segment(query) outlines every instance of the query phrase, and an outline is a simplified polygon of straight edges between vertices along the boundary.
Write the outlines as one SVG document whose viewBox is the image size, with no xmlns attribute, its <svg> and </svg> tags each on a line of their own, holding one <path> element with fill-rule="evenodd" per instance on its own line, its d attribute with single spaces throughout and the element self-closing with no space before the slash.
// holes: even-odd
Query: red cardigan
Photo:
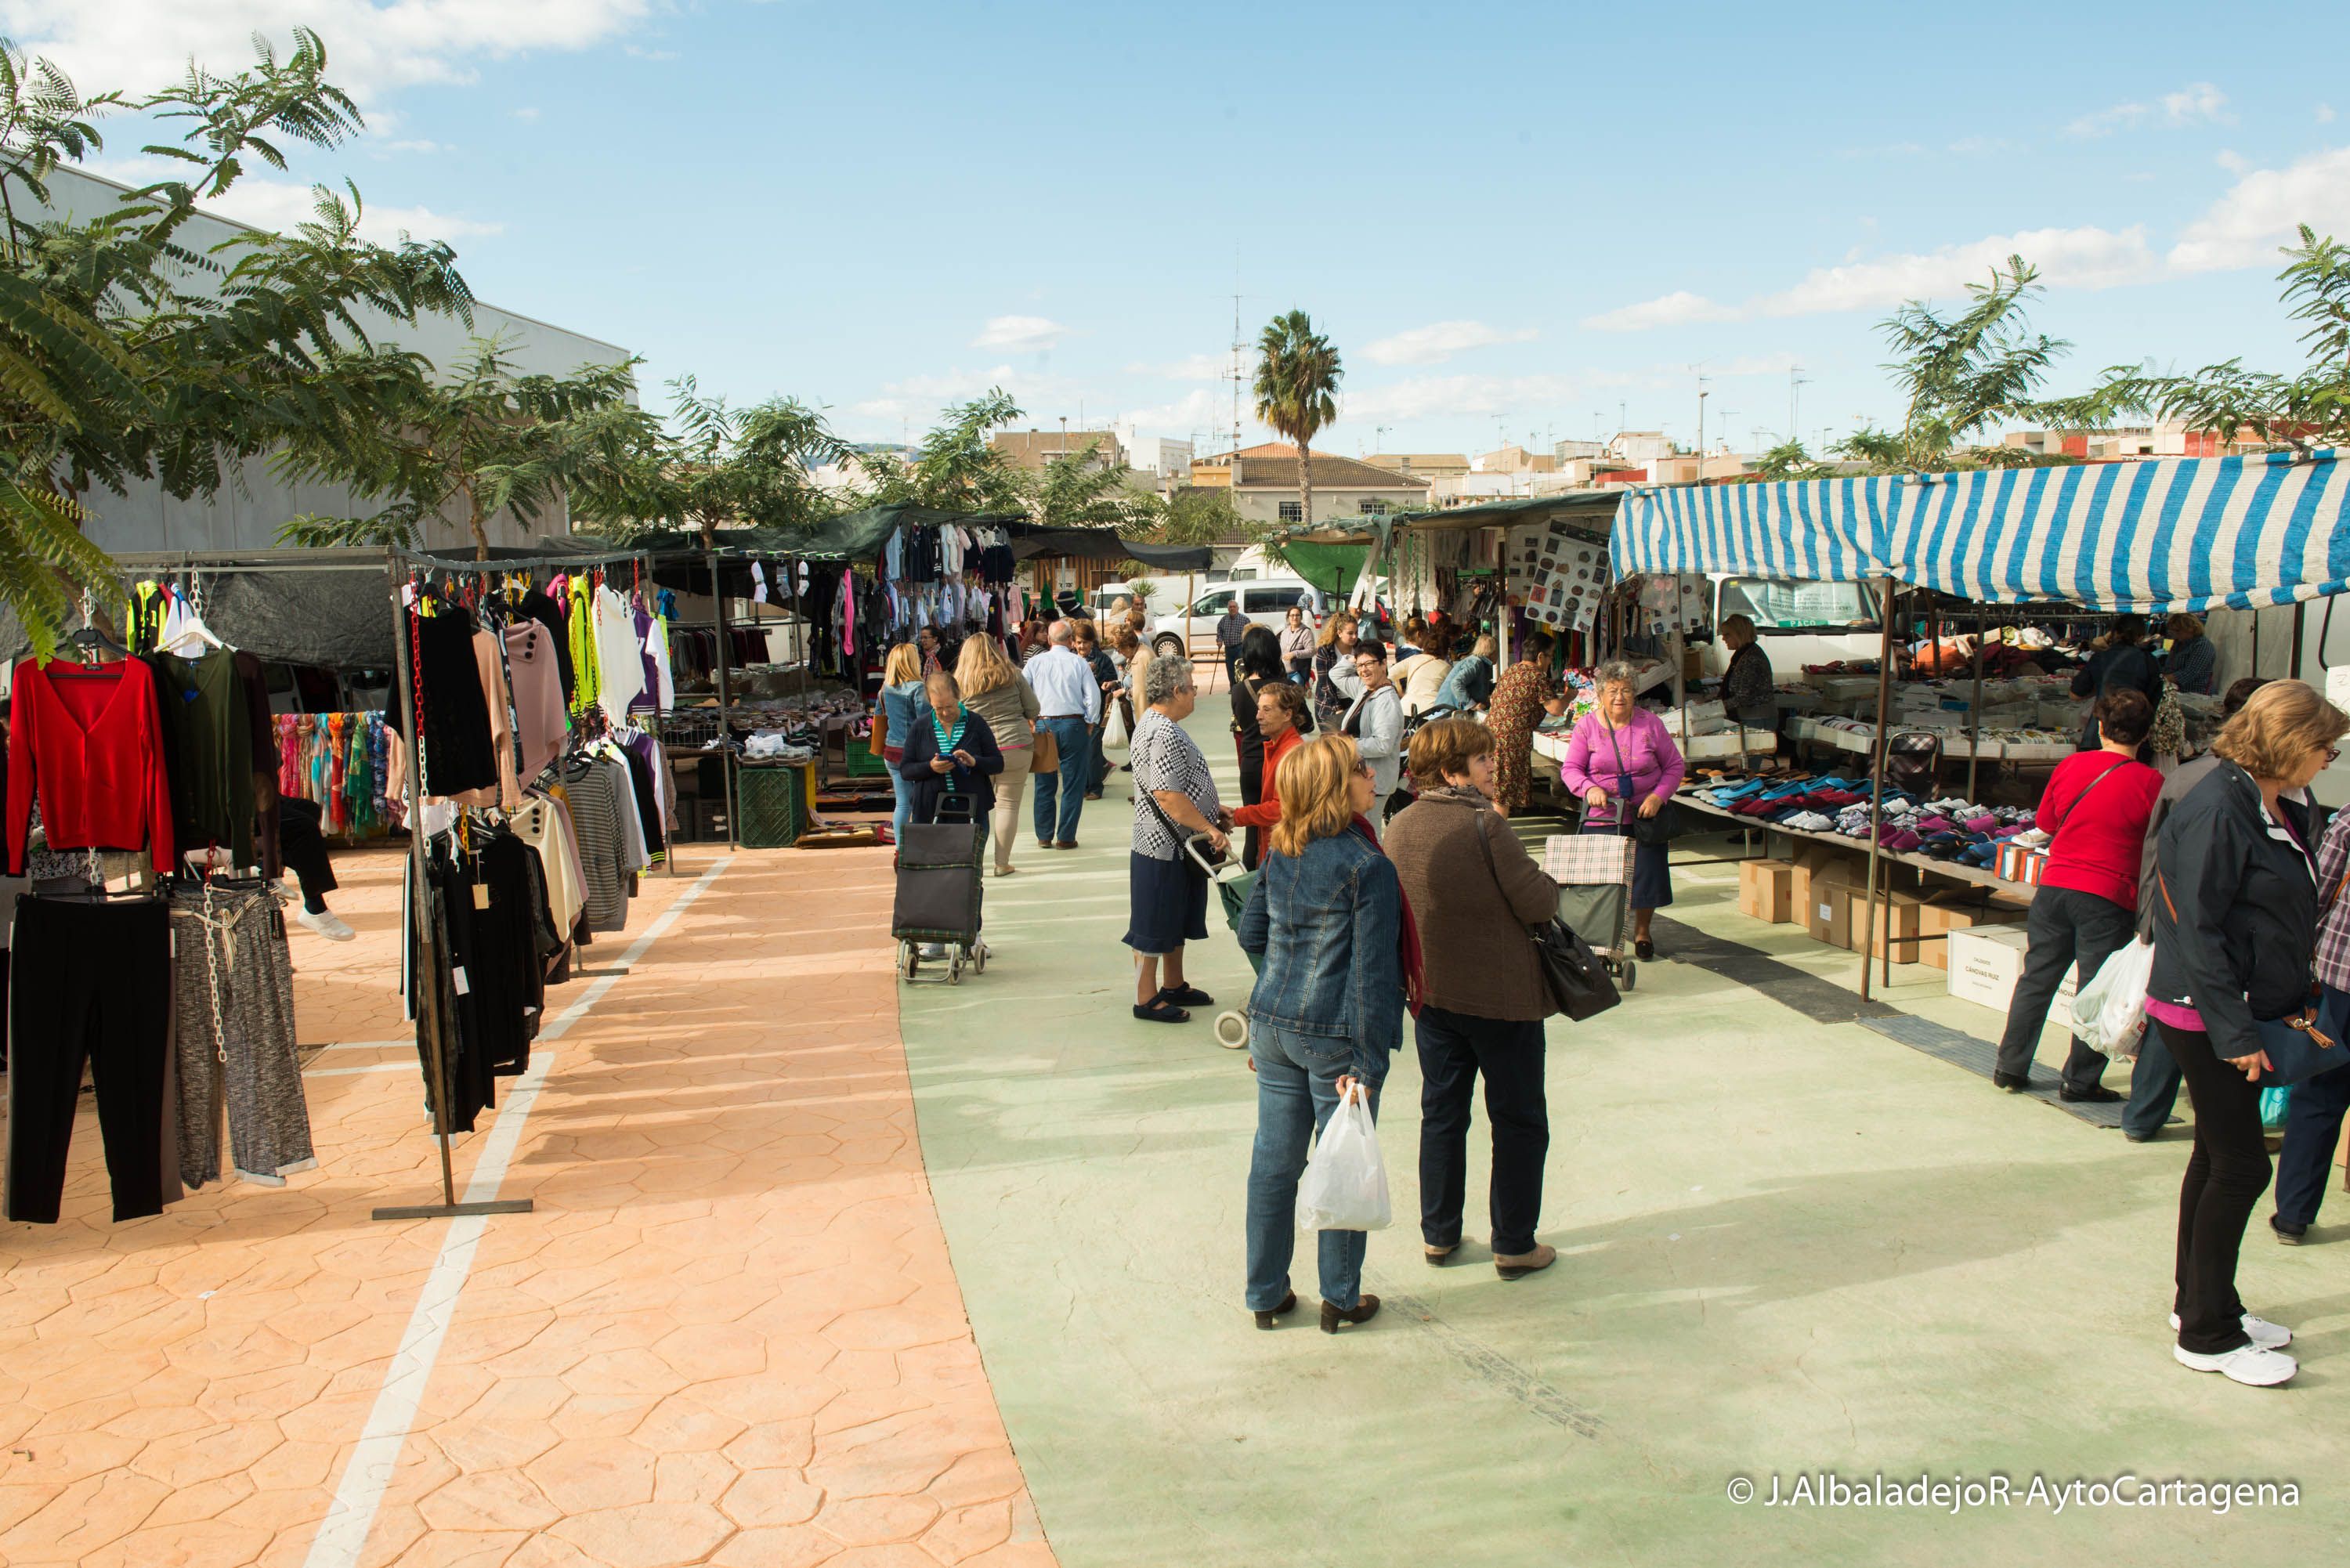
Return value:
<svg viewBox="0 0 2350 1568">
<path fill-rule="evenodd" d="M 1277 770 L 1282 760 L 1301 743 L 1304 738 L 1294 725 L 1265 748 L 1261 776 L 1259 804 L 1237 807 L 1232 814 L 1235 826 L 1243 828 L 1268 828 L 1281 820 L 1282 805 L 1276 784 Z"/>
<path fill-rule="evenodd" d="M 174 864 L 172 805 L 152 674 L 142 663 L 121 661 L 98 666 L 93 673 L 65 673 L 79 667 L 26 659 L 16 666 L 12 694 L 6 806 L 7 874 L 24 874 L 31 809 L 37 791 L 48 845 L 53 850 L 150 848 L 156 871 L 168 875 Z"/>
</svg>

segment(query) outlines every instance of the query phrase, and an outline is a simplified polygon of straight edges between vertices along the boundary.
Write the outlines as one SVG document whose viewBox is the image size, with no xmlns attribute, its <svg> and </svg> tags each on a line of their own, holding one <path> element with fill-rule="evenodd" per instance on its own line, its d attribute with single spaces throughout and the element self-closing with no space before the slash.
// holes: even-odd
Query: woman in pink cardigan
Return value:
<svg viewBox="0 0 2350 1568">
<path fill-rule="evenodd" d="M 1660 719 L 1635 704 L 1635 670 L 1627 662 L 1610 662 L 1597 670 L 1596 710 L 1579 720 L 1572 732 L 1560 774 L 1565 786 L 1585 803 L 1582 832 L 1629 833 L 1621 811 L 1627 801 L 1640 817 L 1653 817 L 1669 802 L 1686 774 L 1686 761 Z M 1655 909 L 1672 902 L 1667 845 L 1641 845 L 1636 848 L 1631 895 L 1634 909 L 1636 957 L 1644 961 L 1655 958 L 1650 925 Z"/>
</svg>

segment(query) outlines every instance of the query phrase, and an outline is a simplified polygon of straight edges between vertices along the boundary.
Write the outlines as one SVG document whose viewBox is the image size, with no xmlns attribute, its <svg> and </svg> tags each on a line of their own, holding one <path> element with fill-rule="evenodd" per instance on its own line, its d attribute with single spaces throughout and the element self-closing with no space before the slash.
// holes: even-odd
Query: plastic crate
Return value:
<svg viewBox="0 0 2350 1568">
<path fill-rule="evenodd" d="M 889 773 L 889 765 L 885 758 L 870 752 L 868 738 L 851 735 L 845 740 L 846 773 L 848 777 L 884 777 Z"/>
<path fill-rule="evenodd" d="M 807 823 L 806 774 L 803 766 L 744 766 L 738 771 L 736 782 L 737 843 L 747 848 L 787 847 L 794 846 Z"/>
</svg>

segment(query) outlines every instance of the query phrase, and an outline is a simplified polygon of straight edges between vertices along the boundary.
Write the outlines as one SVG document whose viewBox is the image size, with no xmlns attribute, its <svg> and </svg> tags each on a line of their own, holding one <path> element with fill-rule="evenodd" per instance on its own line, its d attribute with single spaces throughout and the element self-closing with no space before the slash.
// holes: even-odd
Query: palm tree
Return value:
<svg viewBox="0 0 2350 1568">
<path fill-rule="evenodd" d="M 1310 440 L 1336 420 L 1336 394 L 1344 372 L 1337 351 L 1326 337 L 1315 332 L 1306 312 L 1295 309 L 1272 320 L 1260 334 L 1258 364 L 1253 385 L 1256 418 L 1296 444 L 1298 453 L 1301 524 L 1312 523 Z"/>
</svg>

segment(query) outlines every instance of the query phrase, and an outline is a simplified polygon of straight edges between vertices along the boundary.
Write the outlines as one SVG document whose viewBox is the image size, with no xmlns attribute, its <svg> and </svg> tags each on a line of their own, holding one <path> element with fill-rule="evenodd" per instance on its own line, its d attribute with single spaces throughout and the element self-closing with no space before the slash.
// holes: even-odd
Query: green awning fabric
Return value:
<svg viewBox="0 0 2350 1568">
<path fill-rule="evenodd" d="M 1280 545 L 1281 554 L 1293 570 L 1326 594 L 1343 599 L 1353 588 L 1370 547 L 1367 545 L 1311 544 L 1293 541 Z"/>
</svg>

